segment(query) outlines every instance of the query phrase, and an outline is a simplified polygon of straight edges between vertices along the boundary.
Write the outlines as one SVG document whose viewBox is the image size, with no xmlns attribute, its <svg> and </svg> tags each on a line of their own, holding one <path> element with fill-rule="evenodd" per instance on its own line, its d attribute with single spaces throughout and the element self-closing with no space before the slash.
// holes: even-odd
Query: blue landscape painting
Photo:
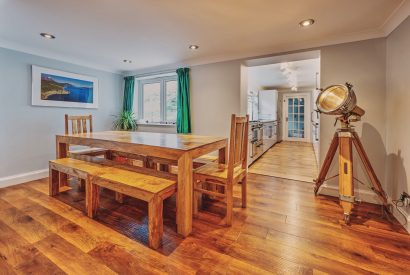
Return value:
<svg viewBox="0 0 410 275">
<path fill-rule="evenodd" d="M 41 76 L 41 100 L 63 101 L 70 102 L 89 103 L 93 103 L 93 82 L 82 80 L 65 77 L 54 75 L 42 73 Z"/>
</svg>

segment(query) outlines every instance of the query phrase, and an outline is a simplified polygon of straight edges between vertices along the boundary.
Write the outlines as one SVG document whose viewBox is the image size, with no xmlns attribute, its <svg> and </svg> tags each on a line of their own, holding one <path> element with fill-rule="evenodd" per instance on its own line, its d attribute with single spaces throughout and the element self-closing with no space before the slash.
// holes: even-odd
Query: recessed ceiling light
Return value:
<svg viewBox="0 0 410 275">
<path fill-rule="evenodd" d="M 312 19 L 307 19 L 302 21 L 298 24 L 302 27 L 307 27 L 312 25 L 316 22 Z"/>
<path fill-rule="evenodd" d="M 196 50 L 200 47 L 197 45 L 191 45 L 190 44 L 189 49 L 194 50 Z"/>
<path fill-rule="evenodd" d="M 55 39 L 56 37 L 54 35 L 47 33 L 40 33 L 41 36 L 48 39 Z"/>
<path fill-rule="evenodd" d="M 124 59 L 123 62 L 126 63 L 132 63 L 132 60 L 130 60 Z"/>
</svg>

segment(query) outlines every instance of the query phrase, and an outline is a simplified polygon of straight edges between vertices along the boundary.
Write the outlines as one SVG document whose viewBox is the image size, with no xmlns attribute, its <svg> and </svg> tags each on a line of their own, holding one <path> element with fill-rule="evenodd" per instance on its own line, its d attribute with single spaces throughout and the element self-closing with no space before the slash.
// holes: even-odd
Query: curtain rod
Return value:
<svg viewBox="0 0 410 275">
<path fill-rule="evenodd" d="M 161 74 L 176 73 L 176 70 L 178 69 L 169 69 L 167 70 L 155 71 L 147 73 L 138 74 L 134 75 L 131 75 L 137 78 L 151 76 L 159 75 Z"/>
</svg>

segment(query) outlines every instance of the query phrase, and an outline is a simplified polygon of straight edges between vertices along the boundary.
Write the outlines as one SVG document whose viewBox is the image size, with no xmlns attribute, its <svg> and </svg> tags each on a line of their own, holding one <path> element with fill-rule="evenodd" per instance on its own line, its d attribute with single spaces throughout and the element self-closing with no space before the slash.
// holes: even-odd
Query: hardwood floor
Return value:
<svg viewBox="0 0 410 275">
<path fill-rule="evenodd" d="M 156 251 L 147 247 L 147 207 L 143 202 L 128 198 L 123 206 L 113 200 L 114 195 L 106 191 L 102 192 L 101 207 L 97 220 L 88 219 L 80 210 L 84 210 L 84 195 L 74 184 L 72 189 L 54 198 L 48 197 L 48 183 L 46 179 L 0 189 L 0 274 L 173 274 L 324 274 L 366 274 L 370 273 L 397 274 L 410 274 L 410 237 L 395 220 L 382 218 L 380 206 L 363 203 L 354 209 L 351 226 L 344 225 L 342 211 L 335 198 L 322 196 L 314 197 L 311 184 L 259 175 L 250 174 L 248 180 L 248 208 L 240 209 L 240 199 L 235 200 L 233 227 L 220 226 L 221 218 L 217 213 L 223 212 L 219 203 L 207 201 L 204 206 L 209 212 L 203 211 L 193 223 L 193 233 L 184 240 L 176 234 L 174 197 L 165 201 L 164 238 L 162 246 Z M 235 196 L 239 198 L 240 188 L 235 188 Z"/>
<path fill-rule="evenodd" d="M 276 144 L 270 149 L 250 167 L 249 172 L 264 175 L 301 181 L 309 182 L 313 182 L 313 179 L 317 177 L 318 169 L 314 151 L 311 143 L 282 141 L 282 142 Z"/>
</svg>

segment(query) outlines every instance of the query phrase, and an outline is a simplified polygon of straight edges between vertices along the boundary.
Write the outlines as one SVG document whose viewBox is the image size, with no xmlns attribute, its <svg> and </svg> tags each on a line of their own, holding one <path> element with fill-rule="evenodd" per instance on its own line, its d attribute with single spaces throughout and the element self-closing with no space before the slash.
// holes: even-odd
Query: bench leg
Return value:
<svg viewBox="0 0 410 275">
<path fill-rule="evenodd" d="M 88 175 L 86 182 L 86 208 L 87 216 L 91 218 L 93 218 L 96 216 L 98 208 L 99 208 L 99 195 L 100 187 L 97 185 L 93 183 L 93 177 L 89 176 Z"/>
<path fill-rule="evenodd" d="M 56 196 L 59 192 L 60 178 L 59 180 L 60 173 L 56 170 L 50 168 L 49 171 L 49 195 L 52 196 Z"/>
<path fill-rule="evenodd" d="M 163 202 L 162 198 L 158 196 L 154 196 L 152 200 L 148 202 L 148 231 L 149 247 L 156 249 L 160 246 L 162 238 L 163 232 Z"/>
</svg>

